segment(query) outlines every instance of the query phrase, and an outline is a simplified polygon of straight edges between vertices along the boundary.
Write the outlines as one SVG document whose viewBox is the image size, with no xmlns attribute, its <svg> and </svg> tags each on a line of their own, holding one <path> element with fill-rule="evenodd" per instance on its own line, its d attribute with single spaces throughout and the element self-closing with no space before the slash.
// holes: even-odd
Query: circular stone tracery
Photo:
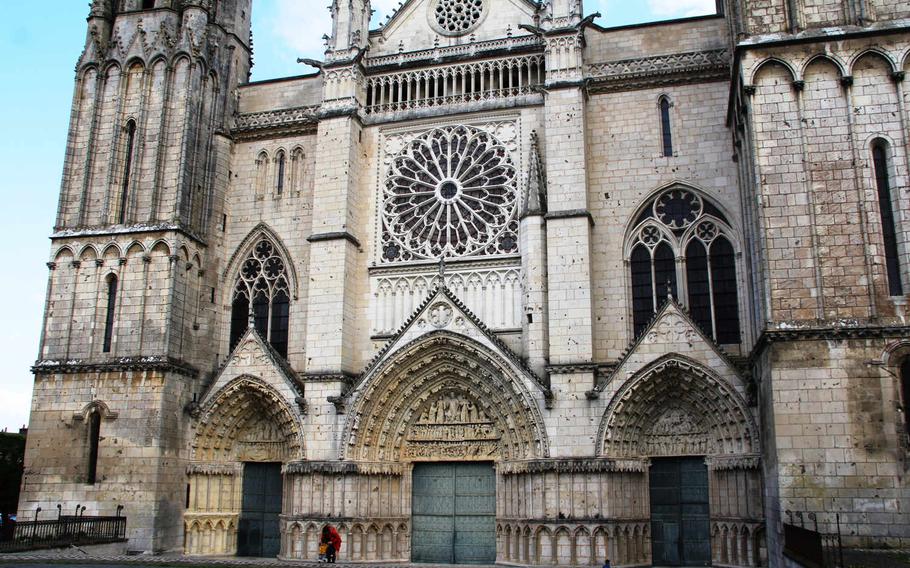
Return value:
<svg viewBox="0 0 910 568">
<path fill-rule="evenodd" d="M 656 199 L 654 205 L 654 214 L 659 220 L 672 229 L 684 229 L 688 227 L 700 217 L 703 209 L 702 203 L 699 197 L 692 192 L 681 188 L 677 188 L 666 191 Z"/>
<path fill-rule="evenodd" d="M 462 35 L 474 29 L 481 21 L 485 8 L 485 0 L 437 0 L 431 18 L 438 31 L 446 35 Z"/>
<path fill-rule="evenodd" d="M 456 126 L 436 129 L 415 138 L 394 158 L 386 179 L 383 206 L 383 260 L 389 262 L 514 253 L 518 250 L 517 191 L 517 175 L 508 150 L 488 132 L 468 126 Z"/>
</svg>

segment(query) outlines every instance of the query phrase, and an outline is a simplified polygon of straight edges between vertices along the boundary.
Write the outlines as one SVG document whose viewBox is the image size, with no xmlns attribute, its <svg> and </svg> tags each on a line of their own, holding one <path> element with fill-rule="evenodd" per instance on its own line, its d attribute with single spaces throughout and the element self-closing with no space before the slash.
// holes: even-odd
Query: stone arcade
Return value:
<svg viewBox="0 0 910 568">
<path fill-rule="evenodd" d="M 906 318 L 910 257 L 908 182 L 910 7 L 900 0 L 727 0 L 713 16 L 621 28 L 601 29 L 579 0 L 406 0 L 383 26 L 371 31 L 368 0 L 335 0 L 325 56 L 311 75 L 250 84 L 252 0 L 94 0 L 77 73 L 70 133 L 52 252 L 21 503 L 22 512 L 83 504 L 91 515 L 126 506 L 131 550 L 314 560 L 321 528 L 331 522 L 343 535 L 342 560 L 547 565 L 673 565 L 780 566 L 785 512 L 816 513 L 825 531 L 841 513 L 849 547 L 910 546 L 906 401 L 910 395 L 910 330 Z"/>
</svg>

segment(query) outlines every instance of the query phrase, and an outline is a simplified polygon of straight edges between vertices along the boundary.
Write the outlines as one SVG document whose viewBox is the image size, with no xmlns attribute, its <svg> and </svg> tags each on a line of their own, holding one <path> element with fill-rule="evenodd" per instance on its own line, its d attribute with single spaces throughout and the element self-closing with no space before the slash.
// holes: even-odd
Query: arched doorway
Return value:
<svg viewBox="0 0 910 568">
<path fill-rule="evenodd" d="M 707 566 L 716 563 L 747 565 L 758 557 L 759 550 L 754 546 L 735 561 L 720 557 L 720 551 L 726 550 L 723 533 L 715 526 L 720 519 L 732 520 L 752 535 L 762 531 L 758 433 L 753 417 L 736 386 L 693 361 L 678 355 L 668 355 L 643 368 L 618 389 L 607 410 L 600 428 L 600 454 L 605 457 L 646 459 L 651 463 L 644 490 L 650 497 L 652 563 L 663 566 Z"/>
<path fill-rule="evenodd" d="M 190 555 L 229 555 L 277 557 L 281 544 L 279 517 L 282 511 L 282 464 L 303 457 L 300 416 L 285 403 L 282 395 L 264 380 L 251 376 L 241 376 L 232 380 L 206 400 L 198 410 L 192 447 L 192 461 L 188 469 L 187 510 L 184 516 L 185 530 L 185 552 Z"/>
<path fill-rule="evenodd" d="M 403 463 L 404 481 L 401 488 L 410 503 L 411 549 L 408 558 L 415 562 L 452 563 L 492 563 L 496 561 L 496 517 L 499 479 L 494 468 L 499 461 L 546 457 L 547 441 L 536 395 L 543 399 L 541 391 L 534 392 L 534 380 L 493 350 L 468 337 L 445 331 L 438 331 L 423 336 L 397 350 L 394 355 L 374 368 L 354 392 L 344 437 L 343 459 L 361 463 Z"/>
</svg>

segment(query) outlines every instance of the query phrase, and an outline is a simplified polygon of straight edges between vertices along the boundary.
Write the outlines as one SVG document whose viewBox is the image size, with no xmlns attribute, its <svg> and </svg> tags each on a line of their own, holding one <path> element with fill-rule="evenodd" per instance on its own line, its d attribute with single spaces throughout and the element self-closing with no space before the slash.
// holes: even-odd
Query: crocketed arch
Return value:
<svg viewBox="0 0 910 568">
<path fill-rule="evenodd" d="M 280 446 L 272 449 L 268 462 L 278 458 L 282 461 L 304 459 L 304 446 L 299 419 L 286 403 L 280 393 L 262 379 L 244 374 L 233 380 L 221 389 L 201 408 L 192 447 L 193 460 L 211 462 L 237 462 L 237 443 L 242 435 L 258 424 L 265 423 L 273 430 L 269 443 Z"/>
<path fill-rule="evenodd" d="M 746 404 L 738 392 L 726 381 L 694 361 L 676 354 L 670 354 L 658 359 L 641 370 L 621 387 L 613 398 L 601 422 L 598 434 L 598 455 L 613 458 L 635 458 L 680 455 L 733 456 L 742 455 L 753 455 L 759 452 L 759 440 L 755 424 Z"/>
<path fill-rule="evenodd" d="M 478 410 L 489 418 L 499 437 L 498 457 L 511 460 L 546 457 L 549 453 L 545 427 L 537 405 L 527 388 L 500 357 L 470 338 L 445 331 L 438 331 L 423 336 L 403 347 L 368 376 L 353 395 L 354 399 L 345 430 L 341 458 L 360 461 L 398 461 L 404 459 L 405 438 L 409 430 L 433 402 L 446 395 L 459 395 L 475 405 Z"/>
</svg>

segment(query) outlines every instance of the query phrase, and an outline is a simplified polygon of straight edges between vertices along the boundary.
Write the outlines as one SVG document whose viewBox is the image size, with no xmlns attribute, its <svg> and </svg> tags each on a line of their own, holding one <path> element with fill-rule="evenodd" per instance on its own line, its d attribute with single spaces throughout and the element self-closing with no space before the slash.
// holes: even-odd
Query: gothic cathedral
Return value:
<svg viewBox="0 0 910 568">
<path fill-rule="evenodd" d="M 353 562 L 502 563 L 538 566 L 708 566 L 782 566 L 785 524 L 792 515 L 815 515 L 825 532 L 840 518 L 847 547 L 910 547 L 910 304 L 910 5 L 904 0 L 718 0 L 717 15 L 618 28 L 601 28 L 580 0 L 405 0 L 383 26 L 370 30 L 370 0 L 333 0 L 326 54 L 310 75 L 251 83 L 253 0 L 93 0 L 79 63 L 60 199 L 49 262 L 46 309 L 35 378 L 21 512 L 85 504 L 88 514 L 110 514 L 124 505 L 131 551 L 316 559 L 320 529 L 331 523 L 344 539 L 340 559 Z"/>
</svg>

